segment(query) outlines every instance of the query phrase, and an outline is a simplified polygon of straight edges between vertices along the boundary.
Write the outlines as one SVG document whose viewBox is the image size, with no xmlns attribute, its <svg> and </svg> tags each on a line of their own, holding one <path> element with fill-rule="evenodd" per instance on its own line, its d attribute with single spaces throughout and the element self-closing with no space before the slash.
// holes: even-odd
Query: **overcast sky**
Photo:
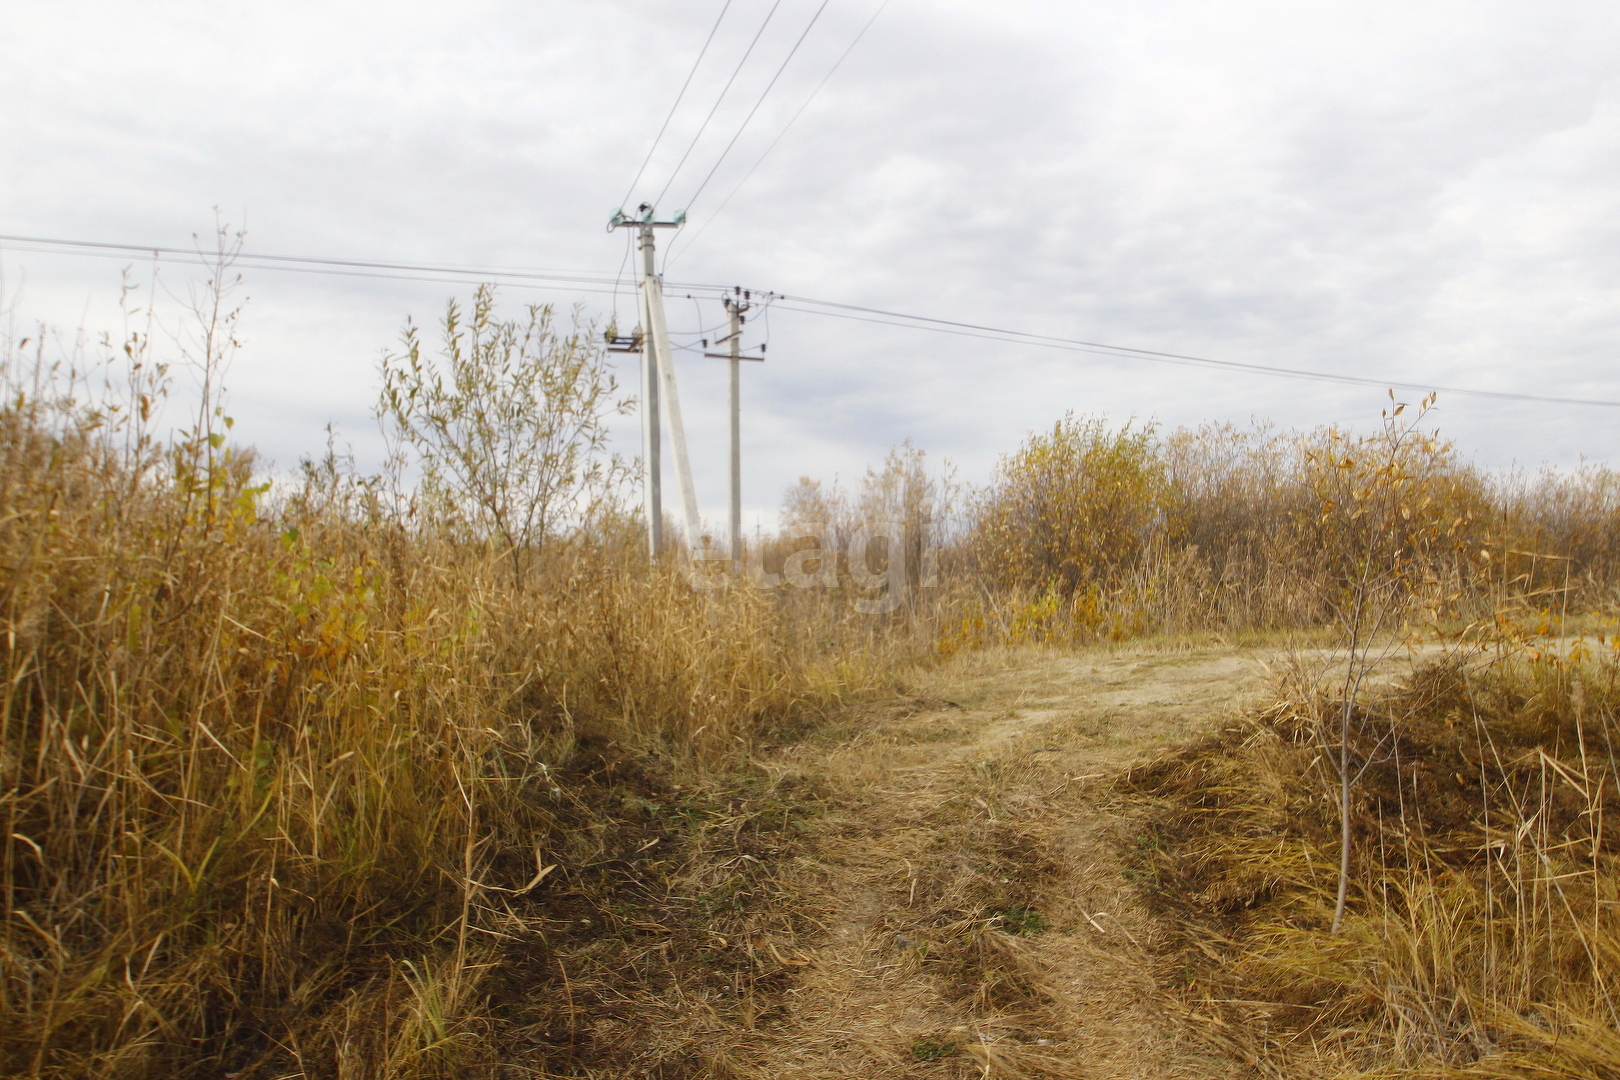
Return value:
<svg viewBox="0 0 1620 1080">
<path fill-rule="evenodd" d="M 1620 7 L 1612 3 L 1376 2 L 1073 3 L 892 0 L 773 151 L 738 185 L 874 13 L 881 0 L 829 0 L 787 67 L 781 67 L 822 0 L 781 0 L 740 72 L 737 65 L 775 0 L 734 0 L 630 203 L 665 195 L 662 213 L 691 205 L 691 224 L 668 247 L 668 280 L 726 284 L 1149 349 L 1378 379 L 1620 401 Z M 215 205 L 259 253 L 616 273 L 628 238 L 605 230 L 719 15 L 724 0 L 278 4 L 0 0 L 0 233 L 181 247 L 213 226 Z M 1376 422 L 1381 390 L 1170 366 L 898 329 L 777 309 L 751 327 L 750 344 L 769 334 L 769 362 L 745 369 L 745 499 L 749 520 L 773 521 L 782 490 L 800 474 L 850 477 L 907 437 L 978 480 L 1028 432 L 1073 411 L 1178 425 L 1258 416 L 1295 426 Z M 328 422 L 373 461 L 376 364 L 408 315 L 427 324 L 467 285 L 251 271 L 231 389 L 238 433 L 284 467 L 321 448 Z M 1484 465 L 1620 461 L 1620 410 L 1441 396 L 1439 425 Z M 19 322 L 116 331 L 120 261 L 0 247 Z M 718 517 L 724 502 L 724 364 L 683 351 L 678 366 L 702 505 Z M 506 310 L 543 299 L 607 314 L 613 296 L 506 288 Z M 671 299 L 672 330 L 717 324 L 718 306 Z M 778 70 L 781 77 L 701 193 L 698 188 Z M 732 73 L 737 78 L 699 141 L 692 139 Z M 171 265 L 162 278 L 181 293 L 196 271 Z M 635 322 L 632 279 L 626 277 L 620 320 Z"/>
</svg>

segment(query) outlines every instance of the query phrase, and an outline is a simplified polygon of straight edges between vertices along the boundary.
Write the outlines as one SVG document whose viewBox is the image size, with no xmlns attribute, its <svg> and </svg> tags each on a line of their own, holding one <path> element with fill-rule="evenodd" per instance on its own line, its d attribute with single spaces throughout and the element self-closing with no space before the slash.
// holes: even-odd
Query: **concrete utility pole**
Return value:
<svg viewBox="0 0 1620 1080">
<path fill-rule="evenodd" d="M 729 542 L 733 573 L 740 576 L 742 569 L 741 534 L 740 422 L 740 340 L 746 307 L 728 299 L 725 305 L 728 313 L 729 393 Z"/>
<path fill-rule="evenodd" d="M 747 312 L 751 310 L 750 295 L 737 289 L 738 296 L 723 298 L 728 315 L 728 335 L 715 343 L 728 343 L 727 353 L 705 353 L 705 356 L 728 359 L 729 363 L 729 522 L 730 552 L 733 571 L 740 576 L 743 562 L 741 517 L 740 436 L 740 360 L 762 361 L 763 357 L 741 356 L 741 335 Z"/>
<path fill-rule="evenodd" d="M 682 210 L 669 221 L 657 221 L 654 208 L 646 203 L 640 205 L 637 218 L 629 218 L 619 209 L 609 221 L 609 230 L 630 226 L 637 229 L 642 260 L 640 302 L 642 327 L 644 507 L 647 518 L 649 554 L 656 559 L 662 544 L 661 457 L 660 411 L 667 422 L 675 459 L 676 479 L 689 546 L 697 546 L 699 522 L 666 322 L 661 285 L 655 265 L 655 229 L 680 227 L 686 220 Z"/>
</svg>

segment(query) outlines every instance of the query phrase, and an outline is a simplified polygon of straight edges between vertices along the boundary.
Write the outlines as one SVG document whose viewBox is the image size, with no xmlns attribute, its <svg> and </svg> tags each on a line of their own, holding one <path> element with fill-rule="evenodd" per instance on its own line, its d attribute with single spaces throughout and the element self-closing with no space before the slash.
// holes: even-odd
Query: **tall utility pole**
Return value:
<svg viewBox="0 0 1620 1080">
<path fill-rule="evenodd" d="M 688 543 L 695 546 L 698 539 L 698 515 L 676 385 L 660 281 L 655 265 L 655 229 L 680 227 L 685 221 L 685 211 L 677 212 L 672 220 L 658 222 L 653 206 L 643 203 L 634 219 L 625 216 L 621 209 L 609 221 L 609 229 L 636 227 L 643 264 L 640 297 L 642 333 L 644 506 L 647 519 L 649 554 L 656 559 L 662 544 L 661 457 L 660 411 L 667 420 Z"/>
<path fill-rule="evenodd" d="M 741 546 L 740 408 L 740 355 L 742 326 L 747 307 L 746 303 L 726 298 L 725 305 L 728 315 L 729 397 L 729 543 L 733 574 L 740 578 L 743 564 Z"/>
<path fill-rule="evenodd" d="M 730 493 L 729 508 L 730 552 L 733 572 L 740 575 L 742 571 L 741 483 L 740 470 L 740 360 L 762 362 L 765 356 L 753 357 L 741 355 L 741 336 L 747 313 L 751 308 L 751 294 L 738 288 L 734 296 L 723 298 L 728 315 L 728 335 L 715 343 L 729 345 L 726 353 L 705 352 L 705 356 L 729 360 L 729 473 Z"/>
</svg>

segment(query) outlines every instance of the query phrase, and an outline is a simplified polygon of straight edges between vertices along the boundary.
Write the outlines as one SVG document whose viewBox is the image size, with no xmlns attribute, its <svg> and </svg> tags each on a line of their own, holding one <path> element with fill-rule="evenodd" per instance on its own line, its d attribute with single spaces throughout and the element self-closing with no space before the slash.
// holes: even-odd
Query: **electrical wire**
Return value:
<svg viewBox="0 0 1620 1080">
<path fill-rule="evenodd" d="M 704 223 L 682 247 L 666 258 L 664 265 L 666 269 L 695 244 L 715 218 L 719 216 L 802 115 L 888 5 L 891 0 L 882 0 L 874 13 L 774 139 L 713 213 L 709 214 Z"/>
<path fill-rule="evenodd" d="M 1124 358 L 1313 381 L 1404 390 L 1427 391 L 1493 399 L 1552 404 L 1620 408 L 1620 401 L 1559 397 L 1442 386 L 1431 383 L 1417 383 L 1368 378 L 1217 359 L 1076 340 L 887 311 L 775 293 L 777 300 L 843 310 L 832 311 L 809 307 L 783 306 L 783 310 L 982 339 Z M 845 312 L 867 312 L 871 315 L 853 314 Z M 887 319 L 872 316 L 891 316 Z"/>
<path fill-rule="evenodd" d="M 612 284 L 608 275 L 571 270 L 504 268 L 481 266 L 447 266 L 412 263 L 242 252 L 236 260 L 264 269 L 274 268 L 273 264 L 296 264 L 335 267 L 469 275 L 491 274 L 506 278 L 599 284 Z M 36 247 L 20 249 L 60 254 L 91 254 L 118 258 L 117 252 L 172 257 L 170 261 L 193 261 L 208 254 L 193 248 L 181 248 L 8 235 L 0 235 L 0 243 L 28 244 Z M 66 248 L 70 250 L 52 252 L 50 248 Z"/>
<path fill-rule="evenodd" d="M 759 28 L 693 139 L 653 203 L 654 207 L 661 202 L 693 151 L 752 53 L 783 0 L 775 0 Z"/>
<path fill-rule="evenodd" d="M 241 252 L 232 263 L 242 269 L 308 273 L 325 276 L 475 285 L 484 283 L 543 291 L 588 293 L 616 296 L 622 282 L 609 275 L 586 272 L 526 270 L 521 268 L 448 266 Z M 211 257 L 194 249 L 0 235 L 0 244 L 7 244 L 12 251 L 87 257 L 126 259 L 132 254 L 148 255 L 168 264 L 213 266 Z M 670 286 L 702 294 L 713 300 L 729 292 L 730 286 L 681 281 Z"/>
<path fill-rule="evenodd" d="M 769 308 L 780 305 L 787 311 L 1015 344 L 1260 375 L 1360 386 L 1428 391 L 1506 401 L 1619 408 L 1620 401 L 1564 397 L 1441 386 L 1436 384 L 1385 380 L 1172 353 L 1034 333 L 754 289 L 752 293 L 764 309 L 769 334 Z M 588 275 L 578 272 L 455 267 L 289 255 L 240 254 L 236 262 L 246 268 L 346 277 L 477 285 L 495 278 L 504 286 L 541 290 L 614 295 L 613 280 L 606 275 Z M 212 265 L 201 252 L 193 249 L 0 235 L 0 243 L 41 245 L 22 249 L 38 253 L 113 258 L 139 253 L 191 265 Z M 707 293 L 712 300 L 730 295 L 736 287 L 696 283 L 668 283 L 668 287 L 688 294 Z"/>
<path fill-rule="evenodd" d="M 627 229 L 625 236 L 625 251 L 618 271 L 615 277 L 613 293 L 613 319 L 616 325 L 618 316 L 619 290 L 625 269 L 629 261 L 632 244 L 632 236 Z"/>
<path fill-rule="evenodd" d="M 726 0 L 699 53 L 669 112 L 666 116 L 646 156 L 620 202 L 620 208 L 628 205 L 636 185 L 643 175 L 678 108 L 722 22 L 733 0 Z"/>
<path fill-rule="evenodd" d="M 686 203 L 688 211 L 696 201 L 720 167 L 774 87 L 815 24 L 827 7 L 830 0 L 823 0 L 769 82 L 703 180 Z"/>
<path fill-rule="evenodd" d="M 714 332 L 728 325 L 728 322 L 722 322 L 706 328 L 701 328 L 696 331 L 681 331 L 678 333 L 689 334 L 705 334 Z M 684 298 L 693 300 L 696 307 L 699 298 L 690 293 L 684 293 Z M 699 322 L 702 323 L 701 307 L 698 305 Z M 706 299 L 712 300 L 716 298 L 711 296 Z M 666 297 L 673 295 L 666 293 Z M 729 290 L 722 290 L 729 293 Z"/>
<path fill-rule="evenodd" d="M 736 144 L 802 44 L 830 1 L 823 0 L 792 47 L 707 174 L 685 204 L 688 209 L 694 204 Z M 671 239 L 671 248 L 667 250 L 660 266 L 661 273 L 667 268 L 675 240 Z M 677 229 L 676 238 L 685 228 L 685 218 Z"/>
</svg>

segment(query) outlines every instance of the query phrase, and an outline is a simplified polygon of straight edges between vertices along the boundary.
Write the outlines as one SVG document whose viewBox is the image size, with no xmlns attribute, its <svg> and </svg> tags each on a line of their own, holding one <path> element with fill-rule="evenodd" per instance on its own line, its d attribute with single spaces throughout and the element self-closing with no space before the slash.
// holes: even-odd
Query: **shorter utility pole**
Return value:
<svg viewBox="0 0 1620 1080">
<path fill-rule="evenodd" d="M 733 572 L 741 576 L 743 564 L 741 510 L 741 482 L 740 469 L 741 447 L 740 418 L 740 360 L 763 362 L 763 344 L 760 357 L 742 356 L 741 336 L 747 313 L 751 308 L 751 294 L 735 287 L 734 296 L 723 299 L 728 316 L 728 335 L 715 343 L 729 345 L 726 353 L 704 353 L 708 356 L 729 360 L 729 519 L 730 553 Z"/>
<path fill-rule="evenodd" d="M 727 298 L 725 304 L 728 315 L 729 392 L 729 541 L 733 572 L 740 576 L 742 567 L 741 536 L 740 418 L 740 341 L 747 304 Z"/>
</svg>

